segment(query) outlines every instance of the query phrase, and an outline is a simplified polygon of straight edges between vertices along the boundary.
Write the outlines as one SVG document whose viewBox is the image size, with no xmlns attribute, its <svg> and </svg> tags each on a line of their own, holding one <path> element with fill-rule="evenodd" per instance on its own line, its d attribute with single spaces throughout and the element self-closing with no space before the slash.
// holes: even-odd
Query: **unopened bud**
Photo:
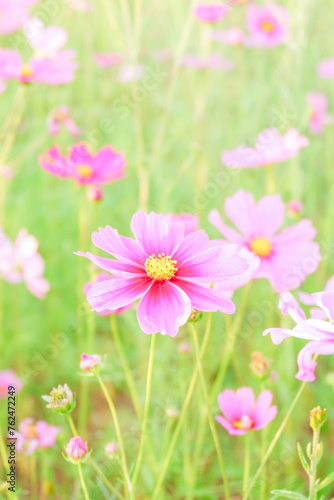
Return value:
<svg viewBox="0 0 334 500">
<path fill-rule="evenodd" d="M 253 352 L 251 358 L 252 360 L 249 366 L 252 371 L 254 375 L 260 379 L 266 378 L 269 374 L 272 361 L 264 356 L 259 350 L 258 352 Z"/>
<path fill-rule="evenodd" d="M 105 447 L 105 449 L 104 450 L 107 455 L 111 457 L 112 456 L 114 456 L 117 452 L 119 448 L 117 443 L 115 442 L 109 442 Z"/>
<path fill-rule="evenodd" d="M 191 313 L 188 319 L 188 322 L 193 323 L 197 322 L 202 318 L 203 314 L 204 313 L 195 309 L 193 309 L 192 308 Z"/>
<path fill-rule="evenodd" d="M 325 409 L 322 410 L 319 405 L 310 411 L 310 425 L 313 430 L 319 430 L 325 422 L 327 418 L 327 410 Z"/>
</svg>

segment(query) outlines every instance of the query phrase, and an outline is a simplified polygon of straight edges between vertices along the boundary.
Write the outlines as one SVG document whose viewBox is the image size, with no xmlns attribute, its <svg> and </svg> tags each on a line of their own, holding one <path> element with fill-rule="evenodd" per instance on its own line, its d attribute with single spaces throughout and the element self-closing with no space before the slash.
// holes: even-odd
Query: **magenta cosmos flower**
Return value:
<svg viewBox="0 0 334 500">
<path fill-rule="evenodd" d="M 212 210 L 209 215 L 209 220 L 221 233 L 228 241 L 237 244 L 240 248 L 245 247 L 260 258 L 260 265 L 253 275 L 254 278 L 267 278 L 276 292 L 284 292 L 299 287 L 306 277 L 317 269 L 320 259 L 319 245 L 313 241 L 316 231 L 310 220 L 303 219 L 297 224 L 278 232 L 284 221 L 285 206 L 280 195 L 267 195 L 263 197 L 256 203 L 252 194 L 239 189 L 232 197 L 225 200 L 225 211 L 227 216 L 236 226 L 239 232 L 225 225 L 217 210 Z"/>
<path fill-rule="evenodd" d="M 263 390 L 259 395 L 256 402 L 253 389 L 249 387 L 242 387 L 235 391 L 228 389 L 218 395 L 218 404 L 224 416 L 216 416 L 216 420 L 227 430 L 230 435 L 241 435 L 246 434 L 251 430 L 258 430 L 263 428 L 271 422 L 277 416 L 277 406 L 271 406 L 273 396 L 270 390 Z"/>
<path fill-rule="evenodd" d="M 62 155 L 57 145 L 52 147 L 43 155 L 39 155 L 39 163 L 42 168 L 57 177 L 64 178 L 74 178 L 79 185 L 102 185 L 112 182 L 125 176 L 124 170 L 126 163 L 125 155 L 116 151 L 110 146 L 104 146 L 95 154 L 91 153 L 87 145 L 82 142 L 71 147 L 67 156 Z"/>
<path fill-rule="evenodd" d="M 231 168 L 237 169 L 246 168 L 266 167 L 283 162 L 297 155 L 300 149 L 308 145 L 309 143 L 308 139 L 300 134 L 296 129 L 290 129 L 282 136 L 277 129 L 266 129 L 259 134 L 256 140 L 255 147 L 253 148 L 247 145 L 241 146 L 233 150 L 224 150 L 221 157 L 222 163 Z"/>
<path fill-rule="evenodd" d="M 325 94 L 317 92 L 310 92 L 307 96 L 307 102 L 310 108 L 309 127 L 310 131 L 315 135 L 320 135 L 324 132 L 324 127 L 332 122 L 332 117 L 328 113 L 328 99 Z"/>
<path fill-rule="evenodd" d="M 264 331 L 263 335 L 270 334 L 272 340 L 275 345 L 280 344 L 286 337 L 294 337 L 307 340 L 309 341 L 303 349 L 299 352 L 297 359 L 298 368 L 299 368 L 296 378 L 310 383 L 316 379 L 315 370 L 318 363 L 312 359 L 315 354 L 324 355 L 334 354 L 334 291 L 320 292 L 311 295 L 316 305 L 322 309 L 325 314 L 328 321 L 324 321 L 319 319 L 306 319 L 305 314 L 299 306 L 298 303 L 290 293 L 281 294 L 279 307 L 283 315 L 289 315 L 297 325 L 293 329 L 283 328 L 269 328 Z"/>
<path fill-rule="evenodd" d="M 195 6 L 195 10 L 194 12 L 197 19 L 203 22 L 210 23 L 215 23 L 221 19 L 226 16 L 229 11 L 229 7 L 224 4 L 199 4 Z"/>
<path fill-rule="evenodd" d="M 23 382 L 22 381 L 16 374 L 13 370 L 3 370 L 5 371 L 0 371 L 0 399 L 9 397 L 8 396 L 8 388 L 10 387 L 14 387 L 15 391 L 15 393 L 20 391 L 21 390 L 23 386 Z"/>
<path fill-rule="evenodd" d="M 185 236 L 183 228 L 176 224 L 168 223 L 164 215 L 153 213 L 147 214 L 141 211 L 132 216 L 131 228 L 136 240 L 119 235 L 117 230 L 110 227 L 100 228 L 98 233 L 93 233 L 92 240 L 97 247 L 114 256 L 116 260 L 98 257 L 88 253 L 78 252 L 77 254 L 87 257 L 98 266 L 112 273 L 115 278 L 95 284 L 89 291 L 87 297 L 93 309 L 98 312 L 108 309 L 114 310 L 140 299 L 137 316 L 141 329 L 147 334 L 160 333 L 164 335 L 175 336 L 178 332 L 180 326 L 186 323 L 192 308 L 202 311 L 220 311 L 231 315 L 235 310 L 234 304 L 222 294 L 206 287 L 208 283 L 230 279 L 243 273 L 248 266 L 245 260 L 237 255 L 237 245 L 223 245 L 219 242 L 211 242 L 204 231 L 196 231 Z"/>
<path fill-rule="evenodd" d="M 98 273 L 98 274 L 95 278 L 94 282 L 87 282 L 84 287 L 84 293 L 87 298 L 87 296 L 89 291 L 94 285 L 94 284 L 113 279 L 111 275 L 106 273 Z M 123 307 L 118 308 L 114 310 L 106 309 L 107 310 L 102 310 L 97 313 L 100 316 L 105 316 L 113 314 L 115 314 L 119 315 L 134 307 L 134 303 L 131 303 Z"/>
<path fill-rule="evenodd" d="M 249 36 L 246 40 L 246 45 L 251 46 L 273 48 L 286 42 L 288 35 L 288 27 L 289 21 L 288 10 L 280 4 L 272 2 L 267 4 L 264 6 L 259 6 L 254 4 L 247 6 L 247 27 L 249 31 Z"/>
<path fill-rule="evenodd" d="M 59 134 L 61 126 L 67 129 L 67 130 L 73 137 L 77 137 L 81 135 L 81 130 L 76 124 L 72 117 L 71 111 L 68 106 L 59 106 L 51 112 L 47 120 L 47 124 L 50 136 L 53 137 L 57 136 Z"/>
<path fill-rule="evenodd" d="M 21 452 L 25 450 L 26 455 L 29 456 L 37 449 L 53 448 L 56 443 L 56 439 L 58 435 L 62 430 L 62 428 L 57 426 L 49 425 L 46 421 L 40 420 L 35 423 L 33 418 L 25 418 L 19 425 L 17 436 L 18 442 L 18 451 Z"/>
<path fill-rule="evenodd" d="M 334 58 L 329 58 L 331 59 L 326 59 L 322 61 L 318 64 L 317 71 L 319 77 L 325 79 L 329 79 L 334 78 Z"/>
<path fill-rule="evenodd" d="M 5 81 L 13 79 L 25 84 L 34 82 L 35 83 L 51 85 L 56 85 L 71 82 L 74 78 L 74 74 L 79 64 L 73 60 L 76 54 L 73 50 L 63 50 L 53 57 L 45 57 L 41 58 L 33 57 L 26 63 L 23 62 L 19 52 L 11 49 L 0 49 L 0 80 Z"/>
<path fill-rule="evenodd" d="M 38 298 L 43 299 L 50 288 L 49 282 L 43 277 L 45 268 L 43 259 L 38 252 L 38 242 L 36 238 L 28 233 L 27 229 L 21 229 L 14 243 L 4 234 L 0 227 L 0 276 L 9 283 L 16 284 L 24 282 L 29 292 Z"/>
<path fill-rule="evenodd" d="M 24 24 L 28 21 L 29 17 L 29 10 L 31 6 L 40 0 L 0 0 L 0 35 L 6 34 L 10 34 L 22 28 Z"/>
</svg>

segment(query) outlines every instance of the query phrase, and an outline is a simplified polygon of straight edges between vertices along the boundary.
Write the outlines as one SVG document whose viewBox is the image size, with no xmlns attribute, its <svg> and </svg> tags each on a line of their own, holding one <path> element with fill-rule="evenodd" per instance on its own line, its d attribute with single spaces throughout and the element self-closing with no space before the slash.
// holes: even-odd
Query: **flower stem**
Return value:
<svg viewBox="0 0 334 500">
<path fill-rule="evenodd" d="M 73 436 L 77 437 L 78 435 L 78 433 L 73 420 L 72 416 L 68 413 L 66 415 L 70 428 L 72 432 Z"/>
<path fill-rule="evenodd" d="M 320 429 L 314 429 L 313 431 L 312 452 L 310 465 L 309 486 L 309 500 L 317 500 L 316 483 L 317 467 L 319 458 L 318 449 L 320 437 Z"/>
<path fill-rule="evenodd" d="M 249 481 L 250 469 L 250 443 L 249 434 L 245 434 L 245 452 L 244 465 L 243 486 L 243 494 L 244 496 L 247 491 Z"/>
<path fill-rule="evenodd" d="M 118 492 L 110 482 L 99 468 L 95 461 L 91 459 L 90 459 L 88 463 L 90 463 L 96 472 L 100 477 L 106 486 L 115 496 L 121 500 L 124 500 L 124 498 L 119 491 Z"/>
<path fill-rule="evenodd" d="M 187 392 L 185 396 L 184 401 L 180 415 L 172 437 L 170 443 L 161 471 L 159 475 L 157 483 L 154 491 L 151 500 L 157 500 L 165 477 L 168 469 L 173 452 L 177 442 L 178 437 L 184 421 L 186 412 L 189 406 L 195 387 L 198 374 L 198 367 L 196 363 Z M 202 358 L 206 350 L 210 336 L 211 330 L 212 321 L 212 317 L 211 313 L 208 313 L 208 317 L 206 329 L 202 345 L 200 354 Z"/>
<path fill-rule="evenodd" d="M 202 365 L 201 360 L 199 345 L 196 330 L 193 324 L 191 324 L 196 354 L 197 365 L 205 401 L 207 410 L 208 419 L 213 438 L 215 444 L 216 450 L 224 484 L 225 494 L 225 499 L 228 500 L 230 499 L 230 493 L 229 486 L 224 463 L 223 458 L 215 425 L 213 417 L 211 411 L 209 397 L 208 393 Z"/>
<path fill-rule="evenodd" d="M 292 412 L 298 401 L 307 383 L 304 381 L 300 387 L 286 414 L 270 445 L 266 453 L 263 458 L 259 467 L 252 480 L 246 493 L 243 495 L 242 500 L 247 500 L 256 482 L 260 475 L 270 456 L 282 433 Z"/>
<path fill-rule="evenodd" d="M 96 373 L 96 376 L 109 407 L 112 417 L 120 449 L 123 472 L 129 493 L 131 493 L 132 489 L 128 470 L 125 452 L 124 445 L 117 415 L 115 406 L 99 373 Z"/>
<path fill-rule="evenodd" d="M 80 481 L 82 488 L 84 494 L 85 500 L 90 500 L 89 494 L 87 488 L 84 478 L 83 472 L 82 471 L 82 467 L 81 463 L 79 463 L 77 464 L 79 475 Z"/>
<path fill-rule="evenodd" d="M 146 396 L 142 426 L 141 440 L 137 460 L 135 468 L 132 479 L 133 494 L 138 477 L 143 456 L 144 449 L 146 436 L 147 432 L 148 416 L 149 412 L 151 391 L 152 377 L 153 369 L 154 355 L 156 335 L 152 334 L 151 343 L 149 358 L 147 375 L 146 392 Z"/>
</svg>

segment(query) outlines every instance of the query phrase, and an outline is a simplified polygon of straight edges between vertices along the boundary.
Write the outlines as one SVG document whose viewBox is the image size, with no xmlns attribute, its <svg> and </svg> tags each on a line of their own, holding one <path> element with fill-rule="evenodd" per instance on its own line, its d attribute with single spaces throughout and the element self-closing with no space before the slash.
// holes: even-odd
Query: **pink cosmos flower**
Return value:
<svg viewBox="0 0 334 500">
<path fill-rule="evenodd" d="M 212 38 L 217 41 L 228 44 L 233 46 L 242 45 L 244 40 L 245 36 L 244 32 L 239 28 L 237 27 L 233 27 L 225 31 L 217 31 L 217 30 L 212 33 Z"/>
<path fill-rule="evenodd" d="M 226 16 L 230 9 L 229 9 L 228 5 L 222 4 L 200 4 L 196 5 L 194 13 L 197 19 L 203 22 L 210 23 L 215 23 L 221 19 Z"/>
<path fill-rule="evenodd" d="M 103 192 L 101 189 L 94 186 L 91 186 L 87 191 L 86 195 L 88 200 L 94 202 L 100 201 L 103 197 Z"/>
<path fill-rule="evenodd" d="M 66 447 L 66 453 L 68 457 L 74 460 L 79 460 L 83 458 L 88 453 L 88 449 L 86 444 L 79 435 L 78 437 L 72 437 L 68 443 Z"/>
<path fill-rule="evenodd" d="M 318 64 L 317 71 L 319 77 L 325 79 L 329 79 L 334 78 L 334 58 L 329 58 L 331 59 L 326 59 L 322 61 Z"/>
<path fill-rule="evenodd" d="M 3 370 L 5 371 L 0 371 L 0 399 L 9 397 L 8 396 L 8 387 L 11 387 L 10 386 L 15 388 L 15 393 L 20 391 L 21 390 L 23 386 L 23 382 L 22 381 L 16 374 L 13 370 Z"/>
<path fill-rule="evenodd" d="M 270 334 L 272 342 L 276 345 L 280 344 L 286 337 L 294 337 L 307 340 L 309 341 L 298 354 L 297 363 L 299 369 L 296 378 L 310 383 L 316 379 L 315 370 L 318 363 L 312 359 L 315 354 L 322 355 L 327 355 L 334 354 L 334 291 L 312 293 L 312 297 L 316 305 L 322 309 L 329 321 L 325 321 L 318 319 L 306 319 L 305 313 L 299 307 L 298 303 L 290 293 L 284 294 L 280 298 L 281 304 L 280 308 L 283 314 L 289 315 L 297 325 L 293 329 L 281 328 L 269 328 L 264 331 L 263 335 Z"/>
<path fill-rule="evenodd" d="M 216 416 L 216 420 L 227 430 L 230 435 L 241 435 L 246 434 L 251 430 L 260 430 L 269 424 L 277 416 L 277 406 L 271 406 L 273 395 L 270 390 L 263 390 L 259 395 L 256 402 L 253 389 L 249 387 L 242 387 L 235 391 L 228 389 L 218 395 L 218 404 L 224 416 Z"/>
<path fill-rule="evenodd" d="M 74 78 L 74 73 L 78 67 L 78 63 L 72 60 L 76 55 L 74 51 L 68 50 L 62 51 L 53 57 L 48 57 L 40 58 L 32 57 L 27 64 L 23 63 L 19 52 L 11 49 L 0 49 L 0 80 L 5 81 L 14 79 L 22 83 L 30 83 L 34 82 L 39 84 L 56 85 L 71 82 Z"/>
<path fill-rule="evenodd" d="M 68 34 L 64 29 L 58 26 L 49 26 L 45 27 L 43 21 L 38 18 L 32 18 L 25 26 L 24 31 L 30 46 L 34 50 L 35 56 L 39 58 L 52 57 L 59 53 L 60 51 L 65 45 L 68 39 Z"/>
<path fill-rule="evenodd" d="M 44 155 L 39 155 L 39 163 L 42 168 L 57 177 L 64 178 L 71 178 L 75 179 L 78 185 L 93 185 L 98 186 L 112 182 L 125 176 L 124 170 L 126 163 L 125 155 L 116 151 L 110 146 L 104 146 L 95 154 L 91 153 L 87 145 L 82 142 L 72 146 L 67 156 L 63 156 L 57 146 L 51 147 Z"/>
<path fill-rule="evenodd" d="M 291 128 L 285 134 L 281 135 L 277 129 L 266 129 L 258 135 L 254 148 L 246 145 L 238 147 L 234 150 L 226 150 L 222 152 L 222 163 L 231 168 L 237 169 L 246 168 L 264 167 L 283 162 L 297 155 L 300 149 L 308 145 L 309 143 L 308 139 L 300 134 L 297 130 Z"/>
<path fill-rule="evenodd" d="M 80 365 L 80 369 L 84 371 L 88 371 L 89 372 L 97 368 L 101 365 L 101 356 L 97 355 L 90 355 L 83 353 L 82 352 L 81 356 Z"/>
<path fill-rule="evenodd" d="M 84 287 L 84 293 L 87 297 L 89 291 L 94 285 L 94 284 L 113 279 L 111 275 L 106 273 L 99 273 L 96 277 L 94 281 L 95 282 L 87 282 Z M 115 314 L 120 315 L 127 311 L 128 310 L 134 307 L 134 303 L 131 303 L 127 305 L 113 310 L 108 309 L 97 312 L 98 316 L 106 316 L 111 314 Z"/>
<path fill-rule="evenodd" d="M 319 307 L 310 307 L 309 311 L 311 319 L 319 319 L 326 320 L 327 316 L 323 309 Z M 299 293 L 299 299 L 304 305 L 311 306 L 315 306 L 316 304 L 314 297 L 313 299 L 313 294 L 309 294 L 301 291 Z M 332 276 L 327 282 L 324 289 L 324 292 L 334 292 L 334 276 Z"/>
<path fill-rule="evenodd" d="M 25 449 L 26 456 L 29 456 L 37 449 L 53 448 L 56 443 L 56 439 L 58 435 L 62 430 L 62 428 L 51 425 L 49 425 L 46 421 L 40 420 L 35 423 L 33 418 L 25 418 L 19 425 L 18 432 L 16 436 L 18 440 L 18 451 L 21 452 Z"/>
<path fill-rule="evenodd" d="M 259 257 L 261 262 L 259 267 L 254 274 L 253 278 L 267 278 L 276 292 L 287 291 L 299 287 L 306 277 L 317 269 L 320 259 L 319 245 L 313 241 L 316 231 L 310 220 L 303 219 L 298 223 L 278 232 L 283 223 L 285 207 L 280 195 L 267 195 L 263 197 L 256 203 L 252 194 L 239 189 L 232 197 L 225 200 L 225 209 L 227 216 L 235 225 L 240 233 L 225 225 L 217 210 L 212 210 L 209 215 L 209 220 L 221 233 L 228 241 L 236 244 L 241 248 L 246 248 Z"/>
<path fill-rule="evenodd" d="M 292 200 L 287 203 L 287 209 L 291 214 L 295 215 L 299 214 L 304 210 L 304 206 L 302 202 L 299 200 Z"/>
<path fill-rule="evenodd" d="M 28 233 L 27 229 L 21 229 L 14 243 L 6 236 L 0 228 L 0 276 L 9 283 L 16 284 L 24 282 L 29 292 L 38 298 L 43 299 L 50 288 L 49 282 L 44 277 L 44 262 L 41 256 L 38 252 L 38 242 L 36 238 Z"/>
<path fill-rule="evenodd" d="M 77 137 L 81 135 L 81 130 L 76 124 L 71 115 L 71 111 L 69 107 L 62 105 L 53 110 L 50 114 L 47 119 L 47 124 L 50 136 L 54 137 L 58 135 L 60 131 L 60 127 L 63 125 L 73 137 Z"/>
<path fill-rule="evenodd" d="M 197 231 L 199 228 L 199 220 L 197 216 L 189 213 L 184 213 L 178 214 L 170 213 L 166 215 L 166 221 L 169 223 L 176 224 L 182 227 L 184 231 L 184 235 L 186 236 L 191 233 Z"/>
<path fill-rule="evenodd" d="M 229 71 L 233 70 L 235 66 L 233 62 L 229 60 L 224 58 L 219 54 L 214 54 L 207 56 L 199 56 L 192 54 L 188 54 L 183 57 L 181 64 L 183 67 L 187 67 L 195 69 L 208 69 Z"/>
<path fill-rule="evenodd" d="M 0 0 L 0 35 L 9 34 L 14 32 L 22 28 L 24 24 L 28 21 L 29 17 L 29 10 L 32 5 L 38 2 L 38 0 Z"/>
<path fill-rule="evenodd" d="M 332 117 L 327 113 L 328 107 L 328 99 L 325 94 L 317 92 L 310 92 L 307 96 L 307 102 L 311 109 L 309 121 L 309 128 L 311 132 L 315 135 L 320 135 L 323 133 L 325 125 L 332 123 Z"/>
<path fill-rule="evenodd" d="M 104 69 L 111 66 L 115 66 L 120 64 L 123 62 L 123 58 L 120 54 L 116 53 L 98 53 L 95 55 L 95 59 L 97 64 L 100 68 Z"/>
<path fill-rule="evenodd" d="M 266 4 L 265 6 L 259 6 L 255 4 L 249 5 L 247 8 L 247 27 L 250 34 L 246 41 L 246 45 L 253 46 L 272 48 L 282 44 L 286 42 L 288 35 L 288 29 L 289 19 L 288 10 L 280 4 L 275 2 Z"/>
<path fill-rule="evenodd" d="M 116 260 L 98 257 L 88 253 L 76 252 L 88 258 L 98 266 L 113 274 L 115 278 L 95 284 L 89 291 L 87 297 L 94 311 L 100 312 L 106 309 L 116 310 L 140 299 L 137 316 L 141 328 L 147 335 L 159 332 L 164 335 L 176 336 L 181 325 L 185 324 L 191 313 L 191 308 L 201 311 L 221 311 L 231 315 L 235 310 L 234 304 L 220 293 L 207 288 L 205 284 L 232 278 L 244 272 L 248 266 L 245 260 L 237 255 L 236 245 L 223 245 L 219 242 L 210 242 L 204 231 L 196 231 L 185 236 L 182 226 L 168 223 L 163 215 L 152 212 L 149 214 L 139 211 L 132 217 L 131 228 L 136 240 L 121 236 L 109 226 L 99 229 L 99 233 L 93 233 L 92 238 L 95 245 L 116 258 Z"/>
</svg>

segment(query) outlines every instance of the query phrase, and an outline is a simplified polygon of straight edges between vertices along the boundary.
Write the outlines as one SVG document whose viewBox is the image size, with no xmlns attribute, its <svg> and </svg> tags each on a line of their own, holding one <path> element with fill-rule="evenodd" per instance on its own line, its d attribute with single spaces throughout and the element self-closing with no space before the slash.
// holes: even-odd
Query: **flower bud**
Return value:
<svg viewBox="0 0 334 500">
<path fill-rule="evenodd" d="M 97 355 L 90 355 L 83 353 L 81 355 L 80 368 L 81 370 L 89 372 L 96 372 L 100 371 L 101 367 L 101 356 Z"/>
<path fill-rule="evenodd" d="M 252 353 L 251 358 L 252 360 L 249 366 L 254 375 L 260 379 L 262 379 L 266 378 L 269 374 L 272 361 L 264 356 L 261 351 L 257 351 Z"/>
<path fill-rule="evenodd" d="M 325 409 L 322 410 L 319 405 L 310 411 L 310 425 L 313 430 L 320 430 L 320 429 L 325 422 L 327 418 L 327 410 Z"/>
<path fill-rule="evenodd" d="M 193 309 L 192 308 L 191 313 L 188 319 L 188 322 L 193 323 L 197 322 L 202 318 L 203 314 L 203 312 L 201 311 L 195 310 L 197 309 Z"/>
<path fill-rule="evenodd" d="M 49 395 L 42 396 L 42 398 L 48 403 L 46 407 L 52 409 L 61 414 L 66 414 L 72 412 L 75 406 L 75 401 L 72 392 L 66 383 L 64 386 L 60 385 L 59 384 L 57 388 L 53 388 Z"/>
<path fill-rule="evenodd" d="M 183 354 L 187 354 L 189 353 L 191 348 L 189 344 L 190 343 L 184 342 L 179 345 L 179 351 Z"/>
<path fill-rule="evenodd" d="M 117 452 L 119 448 L 117 443 L 115 442 L 109 442 L 105 447 L 105 449 L 104 450 L 107 455 L 111 457 L 115 455 Z"/>
<path fill-rule="evenodd" d="M 88 449 L 86 444 L 79 435 L 76 437 L 72 437 L 68 443 L 66 447 L 66 454 L 68 459 L 74 463 L 77 463 L 82 461 L 86 456 L 88 452 Z"/>
<path fill-rule="evenodd" d="M 95 202 L 100 201 L 103 197 L 103 191 L 100 189 L 96 187 L 92 186 L 87 191 L 86 195 L 88 200 L 91 201 Z"/>
</svg>

